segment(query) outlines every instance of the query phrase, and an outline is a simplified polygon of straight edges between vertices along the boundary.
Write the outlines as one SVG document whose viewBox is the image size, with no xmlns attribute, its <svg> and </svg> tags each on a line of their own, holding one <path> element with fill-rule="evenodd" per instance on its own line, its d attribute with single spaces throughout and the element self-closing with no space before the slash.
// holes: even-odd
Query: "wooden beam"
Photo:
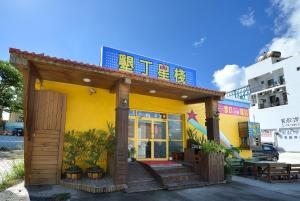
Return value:
<svg viewBox="0 0 300 201">
<path fill-rule="evenodd" d="M 28 62 L 29 68 L 31 68 L 31 72 L 34 74 L 35 74 L 36 77 L 40 82 L 42 86 L 43 80 L 43 79 L 40 73 L 37 69 L 35 65 L 31 62 Z"/>
<path fill-rule="evenodd" d="M 188 104 L 194 104 L 207 102 L 207 101 L 212 99 L 218 101 L 223 100 L 223 97 L 219 96 L 208 96 L 200 98 L 189 100 L 187 100 L 183 103 Z"/>
</svg>

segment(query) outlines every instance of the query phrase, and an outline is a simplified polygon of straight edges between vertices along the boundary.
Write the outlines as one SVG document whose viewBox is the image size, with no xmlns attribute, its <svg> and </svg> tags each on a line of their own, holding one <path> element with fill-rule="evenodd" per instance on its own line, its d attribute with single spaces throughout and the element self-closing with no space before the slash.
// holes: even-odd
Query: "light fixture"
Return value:
<svg viewBox="0 0 300 201">
<path fill-rule="evenodd" d="M 91 81 L 91 79 L 89 78 L 83 78 L 83 81 L 87 83 L 90 83 Z"/>
<path fill-rule="evenodd" d="M 92 95 L 96 93 L 96 90 L 93 88 L 89 88 L 89 95 Z"/>
<path fill-rule="evenodd" d="M 154 94 L 156 93 L 156 90 L 152 89 L 153 90 L 149 90 L 149 93 Z"/>
<path fill-rule="evenodd" d="M 188 96 L 186 95 L 182 95 L 181 98 L 184 99 L 188 98 Z"/>
</svg>

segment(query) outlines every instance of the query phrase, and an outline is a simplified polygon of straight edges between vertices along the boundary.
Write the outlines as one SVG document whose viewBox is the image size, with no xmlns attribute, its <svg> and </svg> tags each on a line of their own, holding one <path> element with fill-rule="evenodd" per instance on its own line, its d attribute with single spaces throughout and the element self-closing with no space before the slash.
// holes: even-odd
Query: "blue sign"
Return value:
<svg viewBox="0 0 300 201">
<path fill-rule="evenodd" d="M 113 69 L 132 73 L 160 79 L 182 84 L 193 85 L 191 86 L 196 86 L 196 72 L 195 70 L 166 62 L 126 52 L 107 47 L 102 47 L 101 54 L 101 66 Z"/>
</svg>

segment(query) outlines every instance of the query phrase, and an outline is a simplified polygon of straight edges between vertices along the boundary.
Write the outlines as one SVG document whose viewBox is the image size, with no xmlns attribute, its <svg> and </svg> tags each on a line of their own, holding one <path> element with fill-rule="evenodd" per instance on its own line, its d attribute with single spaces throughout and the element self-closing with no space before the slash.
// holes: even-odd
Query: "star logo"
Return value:
<svg viewBox="0 0 300 201">
<path fill-rule="evenodd" d="M 188 120 L 191 120 L 192 119 L 196 121 L 197 122 L 198 122 L 196 117 L 197 115 L 192 109 L 191 112 L 188 113 Z"/>
</svg>

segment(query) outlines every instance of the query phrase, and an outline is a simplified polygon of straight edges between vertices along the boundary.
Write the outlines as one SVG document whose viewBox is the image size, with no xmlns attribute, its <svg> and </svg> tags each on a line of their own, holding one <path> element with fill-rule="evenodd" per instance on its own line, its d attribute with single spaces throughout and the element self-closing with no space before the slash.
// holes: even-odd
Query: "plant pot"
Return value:
<svg viewBox="0 0 300 201">
<path fill-rule="evenodd" d="M 72 180 L 79 180 L 81 178 L 82 170 L 79 168 L 70 168 L 65 170 L 66 178 Z"/>
<path fill-rule="evenodd" d="M 194 164 L 198 167 L 194 167 L 198 170 L 198 174 L 200 175 L 200 178 L 211 183 L 216 183 L 224 181 L 224 154 L 222 153 L 206 153 L 202 151 L 199 151 L 197 155 L 199 158 L 198 164 Z"/>
<path fill-rule="evenodd" d="M 134 162 L 136 161 L 136 158 L 131 158 L 131 161 Z"/>
<path fill-rule="evenodd" d="M 232 175 L 225 175 L 225 179 L 227 183 L 231 183 L 232 181 Z"/>
<path fill-rule="evenodd" d="M 132 162 L 132 158 L 128 158 L 128 162 Z"/>
<path fill-rule="evenodd" d="M 86 172 L 87 172 L 87 174 L 88 178 L 93 179 L 95 180 L 100 179 L 103 177 L 103 173 L 104 173 L 103 169 L 98 167 L 94 167 L 92 168 L 88 168 Z"/>
</svg>

